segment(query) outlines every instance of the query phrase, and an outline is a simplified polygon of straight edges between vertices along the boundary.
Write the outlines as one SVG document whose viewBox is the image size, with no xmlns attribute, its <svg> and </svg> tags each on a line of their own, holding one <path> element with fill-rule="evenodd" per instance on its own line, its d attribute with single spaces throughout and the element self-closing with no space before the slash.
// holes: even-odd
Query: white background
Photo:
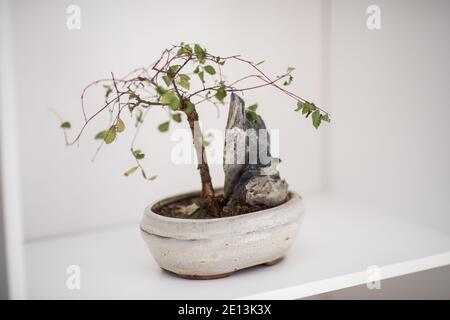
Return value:
<svg viewBox="0 0 450 320">
<path fill-rule="evenodd" d="M 398 213 L 408 219 L 415 219 L 445 232 L 450 233 L 450 126 L 448 122 L 450 115 L 450 45 L 447 34 L 450 29 L 450 2 L 444 0 L 426 1 L 377 1 L 382 13 L 382 28 L 378 31 L 369 31 L 363 22 L 367 16 L 366 9 L 372 1 L 332 1 L 332 53 L 331 90 L 334 119 L 331 137 L 332 156 L 330 160 L 332 182 L 336 189 L 353 194 L 355 198 Z"/>
</svg>

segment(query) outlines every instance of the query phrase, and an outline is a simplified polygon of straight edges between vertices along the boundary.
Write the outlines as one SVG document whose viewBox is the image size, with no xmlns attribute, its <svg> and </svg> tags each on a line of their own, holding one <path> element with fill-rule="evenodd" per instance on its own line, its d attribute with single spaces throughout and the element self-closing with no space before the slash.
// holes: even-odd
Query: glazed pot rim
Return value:
<svg viewBox="0 0 450 320">
<path fill-rule="evenodd" d="M 303 198 L 296 192 L 291 190 L 288 193 L 288 199 L 283 203 L 274 207 L 234 216 L 213 218 L 195 219 L 185 218 L 169 217 L 158 214 L 152 210 L 156 206 L 161 206 L 177 200 L 181 200 L 193 197 L 194 196 L 199 196 L 201 191 L 194 191 L 186 192 L 176 195 L 168 197 L 158 201 L 153 202 L 145 208 L 145 215 L 150 214 L 152 218 L 156 218 L 163 221 L 171 222 L 190 223 L 195 222 L 196 224 L 207 223 L 205 224 L 221 221 L 228 221 L 237 220 L 245 218 L 250 218 L 253 216 L 262 214 L 281 210 L 293 205 L 295 203 L 299 202 L 303 202 Z M 223 189 L 219 189 L 216 190 L 220 192 Z"/>
<path fill-rule="evenodd" d="M 278 206 L 245 214 L 229 217 L 205 219 L 191 219 L 168 217 L 160 215 L 152 211 L 153 206 L 158 204 L 162 205 L 172 201 L 194 196 L 199 194 L 198 191 L 183 194 L 167 198 L 150 205 L 146 207 L 143 218 L 140 225 L 140 229 L 146 233 L 155 236 L 174 239 L 194 240 L 217 239 L 224 239 L 232 237 L 241 236 L 258 230 L 260 232 L 290 224 L 295 221 L 300 221 L 303 215 L 304 209 L 302 198 L 293 191 L 289 191 L 289 199 L 284 203 Z"/>
</svg>

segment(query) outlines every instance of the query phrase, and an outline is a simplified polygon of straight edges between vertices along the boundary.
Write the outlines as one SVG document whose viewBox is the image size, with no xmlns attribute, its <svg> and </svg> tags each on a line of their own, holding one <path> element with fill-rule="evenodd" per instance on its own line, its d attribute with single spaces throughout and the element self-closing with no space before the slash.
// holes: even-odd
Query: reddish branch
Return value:
<svg viewBox="0 0 450 320">
<path fill-rule="evenodd" d="M 211 179 L 203 141 L 203 136 L 198 123 L 199 117 L 195 105 L 191 102 L 193 97 L 201 98 L 197 103 L 209 101 L 215 104 L 214 97 L 209 94 L 222 88 L 227 92 L 243 92 L 271 86 L 292 98 L 298 102 L 303 103 L 307 101 L 278 84 L 281 80 L 291 76 L 291 70 L 273 79 L 268 76 L 259 68 L 259 64 L 242 58 L 238 55 L 223 57 L 215 56 L 208 53 L 203 57 L 205 61 L 213 62 L 218 68 L 220 80 L 207 88 L 202 82 L 202 88 L 192 93 L 186 92 L 177 86 L 176 78 L 190 62 L 199 64 L 200 59 L 193 50 L 180 54 L 173 52 L 183 47 L 179 45 L 164 50 L 159 58 L 149 68 L 138 68 L 119 80 L 111 73 L 111 79 L 105 79 L 94 81 L 84 88 L 81 97 L 81 105 L 84 123 L 72 142 L 66 139 L 66 144 L 71 145 L 78 142 L 87 125 L 101 113 L 107 109 L 111 115 L 110 126 L 118 125 L 123 108 L 128 107 L 131 113 L 138 107 L 146 107 L 155 106 L 166 107 L 170 105 L 161 101 L 161 94 L 158 90 L 161 76 L 170 76 L 173 89 L 180 102 L 179 110 L 186 115 L 192 135 L 198 161 L 198 168 L 202 184 L 202 191 L 203 207 L 208 209 L 214 215 L 219 215 L 220 213 Z M 94 86 L 103 83 L 112 83 L 110 94 L 114 88 L 114 98 L 108 99 L 108 94 L 104 105 L 89 117 L 86 112 L 84 101 L 87 90 Z M 222 77 L 222 64 L 229 61 L 234 61 L 246 65 L 256 73 L 248 75 L 229 84 L 224 83 Z M 235 87 L 247 79 L 255 79 L 263 83 L 245 87 Z M 169 68 L 179 61 L 180 66 L 175 72 Z M 130 98 L 126 102 L 122 101 L 126 95 Z M 137 158 L 136 160 L 138 167 L 143 169 Z M 328 115 L 326 111 L 316 107 L 319 110 Z M 131 148 L 133 152 L 134 136 Z M 143 92 L 149 95 L 144 97 Z"/>
</svg>

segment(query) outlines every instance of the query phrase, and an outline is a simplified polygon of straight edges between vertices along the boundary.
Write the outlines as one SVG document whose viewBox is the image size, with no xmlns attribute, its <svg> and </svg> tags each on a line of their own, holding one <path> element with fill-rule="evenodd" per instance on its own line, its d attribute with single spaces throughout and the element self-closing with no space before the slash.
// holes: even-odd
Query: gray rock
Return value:
<svg viewBox="0 0 450 320">
<path fill-rule="evenodd" d="M 251 119 L 251 112 L 245 109 L 245 103 L 240 97 L 233 93 L 231 99 L 226 129 L 226 133 L 224 153 L 224 169 L 225 175 L 224 196 L 228 204 L 235 203 L 246 204 L 252 206 L 256 206 L 260 205 L 272 207 L 282 203 L 286 200 L 288 192 L 288 185 L 285 180 L 281 179 L 277 168 L 280 161 L 280 159 L 272 157 L 270 153 L 270 138 L 263 120 L 258 114 L 257 119 Z"/>
</svg>

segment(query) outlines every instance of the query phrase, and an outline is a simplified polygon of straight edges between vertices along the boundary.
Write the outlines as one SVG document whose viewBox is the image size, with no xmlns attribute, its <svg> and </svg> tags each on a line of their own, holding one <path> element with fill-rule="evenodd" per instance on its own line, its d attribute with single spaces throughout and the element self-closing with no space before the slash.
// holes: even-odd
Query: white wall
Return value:
<svg viewBox="0 0 450 320">
<path fill-rule="evenodd" d="M 332 186 L 336 189 L 349 193 L 357 200 L 362 200 L 379 207 L 393 209 L 406 217 L 420 221 L 450 234 L 450 127 L 448 123 L 450 116 L 450 44 L 448 40 L 450 4 L 447 0 L 417 1 L 359 1 L 341 0 L 332 2 L 331 65 L 331 96 L 334 119 L 331 136 L 332 154 L 331 162 Z M 366 28 L 366 7 L 375 3 L 381 8 L 381 30 L 371 31 Z"/>
<path fill-rule="evenodd" d="M 147 65 L 156 59 L 163 48 L 182 41 L 203 43 L 210 51 L 225 55 L 239 53 L 250 59 L 266 61 L 266 70 L 275 75 L 285 71 L 289 65 L 297 68 L 297 77 L 291 89 L 320 104 L 323 102 L 322 26 L 322 2 L 310 0 L 298 1 L 139 1 L 40 1 L 13 1 L 14 52 L 15 59 L 21 178 L 26 237 L 31 239 L 86 230 L 128 222 L 136 223 L 148 203 L 164 196 L 199 188 L 199 177 L 194 167 L 176 166 L 170 162 L 171 135 L 157 133 L 156 126 L 165 119 L 165 113 L 157 110 L 151 114 L 146 128 L 138 143 L 149 156 L 145 163 L 150 173 L 160 175 L 156 182 L 147 182 L 138 177 L 124 178 L 121 173 L 133 164 L 128 152 L 129 140 L 123 139 L 116 145 L 105 147 L 93 164 L 90 160 L 97 146 L 91 138 L 106 124 L 98 120 L 96 127 L 87 131 L 79 148 L 65 148 L 59 127 L 59 122 L 49 109 L 56 109 L 77 128 L 81 125 L 80 94 L 83 87 L 92 80 L 109 76 L 112 70 L 119 76 L 136 67 Z M 321 136 L 324 132 L 314 130 L 309 121 L 305 121 L 293 112 L 294 103 L 275 91 L 270 89 L 245 95 L 249 103 L 259 101 L 260 111 L 270 128 L 282 128 L 280 150 L 283 161 L 281 172 L 293 188 L 301 192 L 319 189 L 324 180 L 321 159 Z M 66 9 L 69 4 L 78 4 L 81 9 L 81 30 L 69 31 L 66 27 Z M 224 128 L 226 108 L 220 110 L 221 118 L 216 120 L 216 109 L 205 105 L 200 111 L 208 126 Z M 101 99 L 103 92 L 101 88 L 87 97 L 91 111 Z M 213 182 L 218 186 L 222 185 L 223 174 L 220 166 L 213 166 Z M 231 74 L 241 71 L 231 68 Z"/>
<path fill-rule="evenodd" d="M 12 40 L 11 1 L 0 0 L 0 298 L 21 299 L 25 298 L 24 257 L 23 243 L 24 243 L 20 193 L 19 173 L 17 153 L 17 129 L 15 125 L 17 112 L 15 105 L 14 74 L 14 61 L 12 49 Z"/>
</svg>

